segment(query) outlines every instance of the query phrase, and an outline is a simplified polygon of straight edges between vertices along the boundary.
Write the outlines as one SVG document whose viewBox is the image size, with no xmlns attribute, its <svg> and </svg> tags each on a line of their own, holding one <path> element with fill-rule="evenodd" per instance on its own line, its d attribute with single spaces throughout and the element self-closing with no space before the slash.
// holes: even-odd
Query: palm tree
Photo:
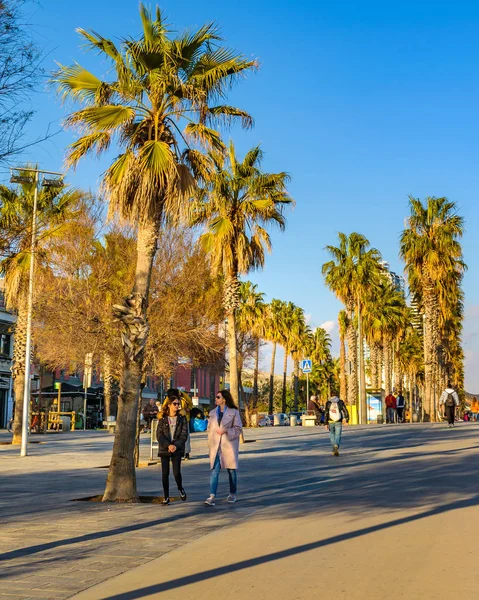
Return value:
<svg viewBox="0 0 479 600">
<path fill-rule="evenodd" d="M 266 227 L 270 225 L 277 225 L 282 231 L 285 226 L 284 207 L 292 202 L 286 190 L 286 185 L 289 179 L 286 173 L 266 173 L 261 170 L 262 153 L 259 147 L 255 147 L 246 154 L 242 162 L 237 159 L 234 144 L 230 142 L 227 158 L 211 153 L 209 157 L 214 168 L 199 200 L 195 205 L 191 221 L 192 225 L 205 225 L 206 231 L 199 239 L 211 259 L 213 273 L 224 275 L 224 296 L 223 301 L 228 323 L 230 374 L 230 392 L 237 403 L 238 399 L 237 353 L 236 342 L 236 321 L 235 314 L 239 305 L 239 275 L 245 275 L 252 270 L 263 267 L 265 258 L 265 249 L 271 252 L 271 242 Z"/>
<path fill-rule="evenodd" d="M 340 381 L 340 398 L 345 400 L 347 391 L 345 364 L 346 356 L 345 339 L 349 324 L 349 319 L 345 310 L 341 310 L 338 314 L 338 324 L 340 340 L 340 346 L 339 367 L 340 371 L 339 375 Z"/>
<path fill-rule="evenodd" d="M 283 393 L 282 412 L 286 412 L 286 380 L 287 358 L 288 353 L 290 353 L 293 361 L 293 393 L 294 411 L 298 410 L 299 379 L 300 363 L 301 358 L 303 358 L 310 334 L 310 330 L 306 323 L 304 312 L 302 308 L 296 306 L 292 303 L 288 303 L 286 308 L 284 337 L 285 341 L 285 368 L 283 378 Z"/>
<path fill-rule="evenodd" d="M 312 384 L 316 385 L 318 392 L 323 400 L 329 398 L 331 394 L 331 387 L 334 377 L 334 362 L 331 355 L 331 338 L 327 331 L 321 327 L 317 327 L 314 331 L 307 336 L 307 343 L 305 349 L 307 356 L 312 360 L 313 370 L 310 377 Z"/>
<path fill-rule="evenodd" d="M 403 295 L 383 276 L 381 282 L 377 288 L 365 298 L 364 307 L 364 326 L 367 338 L 371 348 L 371 360 L 377 360 L 378 356 L 382 350 L 383 365 L 377 363 L 373 370 L 376 379 L 372 382 L 374 387 L 380 388 L 382 366 L 384 366 L 384 383 L 386 393 L 390 393 L 392 389 L 392 349 L 393 343 L 400 331 L 410 324 L 410 316 Z"/>
<path fill-rule="evenodd" d="M 323 265 L 322 270 L 326 284 L 344 304 L 350 321 L 348 329 L 348 356 L 352 366 L 352 372 L 348 379 L 348 402 L 355 405 L 358 401 L 357 350 L 357 334 L 354 325 L 354 316 L 358 316 L 359 361 L 361 389 L 361 422 L 366 422 L 366 411 L 367 413 L 365 382 L 364 353 L 363 337 L 361 329 L 361 315 L 365 295 L 379 281 L 380 273 L 379 259 L 381 254 L 375 249 L 369 247 L 369 242 L 362 234 L 352 233 L 349 237 L 342 233 L 338 233 L 339 245 L 325 247 L 333 259 Z"/>
<path fill-rule="evenodd" d="M 277 299 L 273 299 L 270 304 L 266 306 L 265 319 L 265 329 L 264 336 L 266 340 L 273 344 L 272 351 L 270 372 L 269 385 L 269 391 L 268 414 L 272 414 L 274 411 L 274 379 L 275 365 L 277 345 L 281 343 L 283 331 L 282 321 L 283 307 L 284 303 Z"/>
<path fill-rule="evenodd" d="M 80 105 L 80 109 L 69 116 L 66 124 L 81 131 L 80 138 L 70 146 L 67 162 L 72 166 L 91 153 L 101 154 L 117 143 L 121 151 L 103 176 L 103 188 L 108 197 L 110 214 L 128 220 L 137 227 L 137 262 L 133 289 L 122 305 L 115 307 L 115 316 L 121 324 L 124 355 L 114 448 L 103 501 L 137 501 L 134 450 L 145 347 L 148 334 L 147 309 L 151 275 L 159 228 L 164 219 L 177 218 L 188 210 L 188 201 L 195 193 L 195 178 L 204 176 L 207 162 L 203 154 L 193 146 L 196 142 L 219 151 L 225 149 L 214 125 L 239 119 L 248 127 L 253 123 L 251 117 L 243 111 L 227 105 L 214 105 L 218 98 L 224 98 L 231 85 L 257 64 L 221 46 L 217 28 L 212 23 L 173 38 L 157 6 L 155 17 L 140 3 L 143 32 L 139 39 L 124 38 L 118 45 L 96 33 L 78 29 L 88 48 L 97 52 L 111 65 L 112 80 L 103 80 L 76 63 L 69 67 L 61 66 L 54 78 L 63 97 Z"/>
<path fill-rule="evenodd" d="M 423 355 L 423 342 L 421 337 L 417 331 L 411 326 L 407 328 L 404 336 L 399 345 L 397 356 L 402 369 L 406 376 L 407 383 L 406 387 L 410 412 L 410 422 L 413 422 L 413 413 L 418 409 L 418 404 L 416 392 L 417 384 L 417 376 L 422 371 L 424 362 Z"/>
<path fill-rule="evenodd" d="M 400 253 L 406 264 L 406 270 L 412 292 L 420 299 L 424 312 L 424 360 L 425 382 L 425 407 L 431 420 L 436 420 L 435 409 L 435 392 L 438 375 L 440 339 L 439 325 L 441 308 L 441 292 L 451 280 L 452 273 L 459 284 L 466 267 L 463 261 L 462 251 L 459 239 L 464 234 L 464 220 L 456 213 L 457 209 L 456 205 L 445 198 L 427 197 L 423 204 L 420 199 L 410 197 L 410 215 L 407 228 L 402 233 L 400 243 Z"/>
<path fill-rule="evenodd" d="M 14 391 L 16 400 L 12 444 L 20 444 L 22 436 L 23 401 L 25 378 L 25 361 L 27 322 L 27 302 L 31 253 L 34 190 L 36 184 L 24 183 L 16 187 L 0 186 L 0 231 L 2 239 L 9 239 L 9 254 L 0 264 L 0 268 L 5 278 L 7 308 L 15 310 L 17 314 L 17 320 L 15 326 L 15 336 L 12 375 L 14 383 Z M 55 187 L 41 188 L 37 198 L 36 229 L 37 243 L 36 252 L 36 269 L 48 268 L 44 248 L 47 241 L 52 237 L 61 235 L 64 223 L 75 218 L 79 204 L 85 195 L 75 189 L 67 190 Z M 30 174 L 27 166 L 24 174 Z"/>
<path fill-rule="evenodd" d="M 264 336 L 265 314 L 264 294 L 257 291 L 257 285 L 248 281 L 241 282 L 239 291 L 240 303 L 236 315 L 238 330 L 244 333 L 249 333 L 253 335 L 255 342 L 255 357 L 253 379 L 253 394 L 251 408 L 249 403 L 245 403 L 246 418 L 250 425 L 250 408 L 254 409 L 258 401 L 258 385 L 259 359 L 261 338 Z"/>
</svg>

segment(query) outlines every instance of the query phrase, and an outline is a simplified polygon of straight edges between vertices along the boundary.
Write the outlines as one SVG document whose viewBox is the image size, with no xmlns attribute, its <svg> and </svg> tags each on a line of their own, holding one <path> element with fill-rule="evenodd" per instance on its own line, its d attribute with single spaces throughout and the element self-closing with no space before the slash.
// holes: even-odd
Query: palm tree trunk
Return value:
<svg viewBox="0 0 479 600">
<path fill-rule="evenodd" d="M 358 299 L 358 327 L 359 349 L 359 364 L 360 384 L 361 393 L 360 402 L 362 418 L 361 423 L 367 424 L 368 420 L 367 407 L 366 380 L 365 371 L 364 348 L 364 341 L 362 329 L 362 317 L 360 304 Z"/>
<path fill-rule="evenodd" d="M 105 421 L 111 416 L 111 406 L 112 384 L 113 375 L 112 372 L 112 359 L 109 354 L 105 353 L 103 356 L 103 372 L 104 394 L 104 404 L 103 408 Z"/>
<path fill-rule="evenodd" d="M 340 381 L 340 398 L 344 401 L 346 398 L 347 390 L 346 392 L 347 386 L 345 367 L 346 355 L 345 340 L 344 335 L 340 335 L 340 355 L 339 359 L 340 363 L 339 367 L 340 367 L 339 377 Z"/>
<path fill-rule="evenodd" d="M 150 221 L 139 226 L 137 244 L 137 260 L 134 285 L 131 295 L 126 298 L 123 305 L 114 307 L 114 317 L 122 322 L 123 366 L 120 387 L 114 444 L 103 501 L 137 502 L 136 475 L 134 458 L 138 416 L 138 399 L 141 387 L 144 355 L 148 332 L 147 308 L 151 274 L 156 248 L 158 229 L 156 222 Z"/>
<path fill-rule="evenodd" d="M 433 283 L 427 279 L 424 283 L 424 329 L 423 333 L 424 339 L 424 369 L 425 380 L 424 384 L 425 392 L 424 404 L 430 420 L 435 421 L 436 417 L 434 407 L 434 395 L 435 391 L 434 387 L 435 369 L 436 364 L 434 332 L 435 328 L 436 302 L 437 304 Z"/>
<path fill-rule="evenodd" d="M 275 341 L 273 344 L 273 348 L 271 361 L 270 374 L 269 397 L 269 401 L 268 414 L 272 414 L 274 410 L 274 379 L 275 363 L 277 344 Z"/>
<path fill-rule="evenodd" d="M 391 381 L 391 354 L 390 341 L 386 338 L 384 339 L 383 348 L 384 372 L 384 388 L 386 395 L 390 394 L 392 392 Z"/>
<path fill-rule="evenodd" d="M 239 391 L 238 368 L 237 340 L 236 337 L 236 324 L 234 310 L 227 315 L 228 325 L 228 342 L 229 360 L 230 392 L 232 395 L 235 403 L 239 408 Z"/>
<path fill-rule="evenodd" d="M 351 364 L 352 371 L 347 380 L 348 383 L 347 388 L 347 399 L 350 406 L 358 406 L 358 384 L 357 361 L 357 339 L 356 330 L 354 326 L 354 307 L 348 306 L 348 313 L 350 317 L 350 320 L 347 331 L 348 359 Z"/>
<path fill-rule="evenodd" d="M 25 294 L 22 294 L 22 298 L 19 303 L 17 319 L 15 326 L 14 336 L 13 364 L 12 369 L 13 385 L 15 400 L 15 412 L 13 426 L 13 432 L 12 445 L 20 445 L 22 440 L 23 402 L 24 395 L 25 375 L 26 329 L 27 331 L 27 299 Z"/>
<path fill-rule="evenodd" d="M 373 389 L 377 389 L 377 374 L 378 370 L 377 353 L 377 346 L 375 342 L 371 342 L 370 345 L 370 374 L 371 386 Z"/>
<path fill-rule="evenodd" d="M 260 346 L 260 340 L 258 337 L 256 340 L 255 357 L 253 379 L 253 399 L 252 397 L 253 410 L 255 410 L 257 406 L 258 402 L 258 382 L 259 368 Z"/>
<path fill-rule="evenodd" d="M 281 413 L 286 413 L 286 402 L 287 380 L 287 368 L 288 358 L 289 352 L 287 347 L 285 347 L 284 350 L 283 378 L 282 395 Z"/>
</svg>

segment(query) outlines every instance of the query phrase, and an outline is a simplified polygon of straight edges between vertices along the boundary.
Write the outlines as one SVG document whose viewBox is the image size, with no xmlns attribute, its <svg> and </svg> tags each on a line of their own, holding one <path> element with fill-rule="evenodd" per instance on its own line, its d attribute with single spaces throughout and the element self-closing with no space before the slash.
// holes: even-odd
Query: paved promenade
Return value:
<svg viewBox="0 0 479 600">
<path fill-rule="evenodd" d="M 200 600 L 221 596 L 222 600 L 251 594 L 255 599 L 328 597 L 354 599 L 472 599 L 477 597 L 476 557 L 479 551 L 479 425 L 465 423 L 450 431 L 442 425 L 406 425 L 346 429 L 340 458 L 330 456 L 327 436 L 322 428 L 277 428 L 246 431 L 248 442 L 242 448 L 238 503 L 232 506 L 220 501 L 214 509 L 201 505 L 208 492 L 208 468 L 204 433 L 193 437 L 194 460 L 182 464 L 188 502 L 176 502 L 167 507 L 151 504 L 125 506 L 75 502 L 71 499 L 102 493 L 108 461 L 113 438 L 104 433 L 79 433 L 32 437 L 46 443 L 30 445 L 31 457 L 19 459 L 18 450 L 0 445 L 0 598 L 75 598 L 81 600 L 156 598 L 183 599 L 186 594 Z M 138 470 L 138 487 L 141 494 L 160 495 L 160 474 L 157 466 Z M 227 495 L 226 477 L 221 478 L 220 495 Z"/>
</svg>

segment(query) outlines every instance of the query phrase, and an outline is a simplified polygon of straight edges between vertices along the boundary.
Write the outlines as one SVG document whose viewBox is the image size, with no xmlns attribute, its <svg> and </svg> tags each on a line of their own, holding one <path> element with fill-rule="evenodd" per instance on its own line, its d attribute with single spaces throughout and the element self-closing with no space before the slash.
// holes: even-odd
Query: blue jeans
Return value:
<svg viewBox="0 0 479 600">
<path fill-rule="evenodd" d="M 329 422 L 329 432 L 331 445 L 334 450 L 334 446 L 340 446 L 341 439 L 342 433 L 342 421 L 336 422 Z"/>
<path fill-rule="evenodd" d="M 218 451 L 214 464 L 213 469 L 211 469 L 210 480 L 210 494 L 216 496 L 218 485 L 219 478 L 219 474 L 221 469 L 220 456 Z M 237 477 L 235 469 L 228 469 L 230 494 L 236 494 L 237 488 Z"/>
<path fill-rule="evenodd" d="M 386 419 L 387 423 L 395 423 L 395 418 L 396 412 L 394 408 L 390 407 L 389 406 L 386 410 Z"/>
</svg>

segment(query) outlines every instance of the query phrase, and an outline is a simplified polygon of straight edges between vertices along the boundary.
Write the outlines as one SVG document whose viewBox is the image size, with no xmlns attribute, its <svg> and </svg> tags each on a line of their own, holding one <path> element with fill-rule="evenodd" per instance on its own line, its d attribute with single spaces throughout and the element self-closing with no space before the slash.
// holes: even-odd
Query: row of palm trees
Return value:
<svg viewBox="0 0 479 600">
<path fill-rule="evenodd" d="M 304 356 L 314 359 L 318 381 L 330 382 L 336 371 L 330 357 L 328 336 L 323 330 L 309 331 L 301 308 L 275 299 L 263 307 L 262 295 L 253 287 L 246 289 L 239 279 L 264 265 L 265 252 L 271 250 L 269 226 L 285 227 L 285 210 L 294 203 L 287 190 L 289 178 L 285 172 L 269 173 L 262 170 L 262 150 L 255 146 L 239 160 L 233 142 L 226 145 L 217 129 L 236 122 L 249 129 L 254 121 L 245 110 L 227 104 L 226 98 L 231 86 L 257 67 L 257 63 L 225 47 L 214 23 L 180 35 L 170 32 L 158 7 L 153 14 L 140 4 L 143 32 L 137 39 L 127 38 L 117 44 L 94 32 L 78 29 L 88 49 L 98 53 L 109 66 L 110 79 L 99 77 L 79 64 L 61 66 L 53 79 L 63 100 L 76 106 L 65 123 L 80 134 L 68 151 L 67 162 L 72 168 L 91 154 L 102 154 L 115 147 L 119 152 L 103 176 L 102 189 L 109 203 L 110 219 L 130 222 L 135 228 L 137 256 L 132 292 L 113 309 L 123 343 L 123 363 L 114 447 L 104 497 L 105 501 L 137 501 L 134 454 L 138 407 L 149 327 L 147 312 L 153 264 L 160 230 L 181 223 L 202 230 L 198 240 L 209 255 L 213 274 L 221 278 L 224 310 L 227 318 L 231 392 L 237 401 L 241 382 L 237 348 L 238 332 L 247 329 L 256 339 L 256 368 L 258 372 L 260 340 L 271 341 L 273 348 L 269 403 L 272 409 L 275 352 L 279 344 L 285 349 L 284 383 L 288 356 L 293 357 L 295 408 L 298 404 L 299 362 Z M 340 374 L 342 393 L 346 385 L 348 402 L 355 403 L 361 388 L 361 407 L 365 412 L 365 376 L 364 339 L 382 356 L 382 363 L 390 364 L 392 351 L 408 341 L 410 353 L 418 343 L 399 317 L 405 307 L 379 274 L 379 255 L 362 235 L 340 236 L 338 247 L 327 247 L 333 259 L 323 267 L 327 284 L 346 306 L 340 319 L 342 368 Z M 453 337 L 460 327 L 462 258 L 456 246 L 448 247 L 448 240 L 461 234 L 461 221 L 452 226 L 449 218 L 455 207 L 438 200 L 437 215 L 420 223 L 411 215 L 409 236 L 403 236 L 401 248 L 417 302 L 424 307 L 426 401 L 447 373 L 459 377 L 460 361 Z M 417 257 L 424 235 L 429 241 L 429 254 L 449 251 L 449 262 L 437 270 L 430 256 Z M 380 317 L 379 295 L 388 317 Z M 286 403 L 286 387 L 283 382 L 282 409 Z M 435 221 L 441 217 L 447 221 L 441 229 Z M 351 365 L 351 375 L 345 375 L 346 364 Z M 450 294 L 450 285 L 455 285 L 456 293 Z M 374 358 L 377 372 L 380 359 Z M 369 307 L 375 304 L 377 316 Z M 360 376 L 355 373 L 359 362 Z"/>
<path fill-rule="evenodd" d="M 368 370 L 370 387 L 376 390 L 397 391 L 408 391 L 412 409 L 418 406 L 417 390 L 422 389 L 422 408 L 428 420 L 436 420 L 439 395 L 449 381 L 462 391 L 464 382 L 463 355 L 461 340 L 463 309 L 462 277 L 465 269 L 459 240 L 463 233 L 463 219 L 457 215 L 456 205 L 445 198 L 427 198 L 423 201 L 410 197 L 410 217 L 400 239 L 400 255 L 405 263 L 413 306 L 407 306 L 403 291 L 399 288 L 383 265 L 379 251 L 370 247 L 369 241 L 361 234 L 353 233 L 348 236 L 340 232 L 338 246 L 326 246 L 332 259 L 323 265 L 324 282 L 345 306 L 337 318 L 340 337 L 340 392 L 350 405 L 358 404 L 360 420 L 366 423 L 367 415 L 366 392 L 366 376 Z M 365 359 L 365 343 L 369 350 L 368 365 Z"/>
<path fill-rule="evenodd" d="M 335 386 L 335 362 L 331 355 L 331 340 L 329 334 L 321 327 L 312 330 L 307 323 L 303 309 L 291 302 L 274 299 L 268 304 L 264 302 L 264 294 L 258 291 L 258 286 L 246 281 L 239 284 L 239 303 L 234 313 L 235 329 L 244 333 L 248 333 L 253 337 L 255 346 L 254 361 L 252 402 L 245 404 L 246 418 L 250 419 L 249 411 L 257 406 L 258 399 L 258 382 L 261 341 L 270 342 L 272 350 L 268 397 L 268 410 L 270 414 L 274 411 L 274 392 L 276 355 L 277 347 L 281 346 L 284 350 L 281 403 L 281 412 L 286 412 L 288 360 L 290 357 L 293 362 L 293 409 L 297 412 L 299 404 L 300 361 L 304 358 L 310 358 L 313 362 L 314 368 L 311 377 L 311 386 L 324 392 L 328 387 Z M 239 373 L 240 390 L 242 387 L 241 369 L 236 368 L 230 353 L 230 376 L 235 367 Z"/>
</svg>

